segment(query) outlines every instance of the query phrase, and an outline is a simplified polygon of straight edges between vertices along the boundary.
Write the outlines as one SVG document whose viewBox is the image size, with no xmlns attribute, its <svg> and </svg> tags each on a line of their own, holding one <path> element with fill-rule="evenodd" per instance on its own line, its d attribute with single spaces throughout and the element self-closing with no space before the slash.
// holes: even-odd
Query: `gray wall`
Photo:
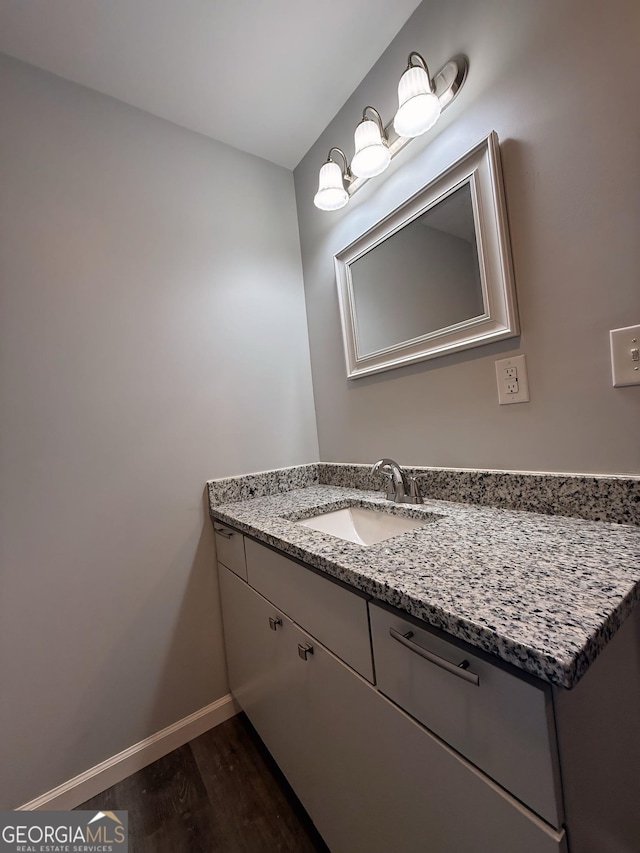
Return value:
<svg viewBox="0 0 640 853">
<path fill-rule="evenodd" d="M 640 4 L 635 0 L 615 0 L 605 5 L 593 0 L 433 0 L 421 6 L 297 168 L 295 174 L 321 460 L 369 462 L 388 454 L 405 463 L 440 466 L 576 472 L 640 473 L 640 387 L 615 389 L 611 386 L 608 330 L 640 322 L 640 265 L 638 167 L 639 111 L 630 106 L 629 95 L 640 87 L 637 40 L 640 29 Z M 332 256 L 494 129 L 500 137 L 522 331 L 521 337 L 363 379 L 346 381 Z M 463 91 L 435 129 L 400 153 L 386 176 L 372 180 L 341 212 L 320 212 L 312 205 L 318 170 L 333 144 L 353 153 L 353 131 L 365 104 L 374 104 L 388 122 L 395 109 L 396 86 L 410 50 L 422 51 L 434 72 L 457 52 L 470 57 L 470 75 Z M 531 401 L 527 404 L 498 407 L 494 360 L 521 352 L 527 355 Z"/>
<path fill-rule="evenodd" d="M 292 173 L 9 59 L 0 57 L 0 377 L 2 510 L 0 600 L 0 807 L 17 806 L 227 693 L 211 527 L 203 505 L 206 478 L 313 461 L 318 459 Z"/>
</svg>

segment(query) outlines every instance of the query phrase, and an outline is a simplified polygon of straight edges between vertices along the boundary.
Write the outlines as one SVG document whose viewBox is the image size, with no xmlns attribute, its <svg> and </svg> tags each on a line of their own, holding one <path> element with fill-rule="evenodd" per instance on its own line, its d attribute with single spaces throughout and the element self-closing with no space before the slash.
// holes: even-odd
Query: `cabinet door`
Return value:
<svg viewBox="0 0 640 853">
<path fill-rule="evenodd" d="M 307 641 L 290 620 L 227 568 L 219 564 L 219 571 L 228 674 L 231 692 L 239 705 L 243 709 L 306 809 L 310 811 L 309 792 L 313 770 L 310 758 L 311 745 L 306 741 L 307 732 L 301 718 L 302 714 L 299 673 L 305 662 L 298 656 L 298 641 Z"/>
</svg>

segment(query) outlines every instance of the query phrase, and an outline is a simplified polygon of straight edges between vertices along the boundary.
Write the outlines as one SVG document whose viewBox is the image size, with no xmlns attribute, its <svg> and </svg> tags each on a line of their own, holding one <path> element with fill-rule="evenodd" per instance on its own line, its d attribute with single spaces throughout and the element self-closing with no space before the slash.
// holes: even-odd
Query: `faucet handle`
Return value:
<svg viewBox="0 0 640 853">
<path fill-rule="evenodd" d="M 415 476 L 408 476 L 409 486 L 409 497 L 411 503 L 422 504 L 423 502 L 423 496 L 420 490 L 418 480 L 421 475 Z"/>
</svg>

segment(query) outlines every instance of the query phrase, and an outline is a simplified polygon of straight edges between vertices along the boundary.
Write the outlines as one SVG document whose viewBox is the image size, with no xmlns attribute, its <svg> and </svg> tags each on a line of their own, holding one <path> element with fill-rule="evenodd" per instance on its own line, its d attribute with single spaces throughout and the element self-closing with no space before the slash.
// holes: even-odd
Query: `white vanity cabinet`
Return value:
<svg viewBox="0 0 640 853">
<path fill-rule="evenodd" d="M 346 663 L 343 649 L 331 652 L 331 614 L 325 613 L 323 643 L 295 621 L 303 611 L 289 588 L 279 603 L 278 584 L 263 583 L 263 592 L 268 586 L 272 600 L 252 587 L 252 577 L 263 577 L 264 570 L 284 559 L 297 574 L 309 571 L 301 565 L 247 538 L 247 581 L 220 565 L 219 569 L 229 677 L 232 693 L 247 715 L 299 797 L 333 853 L 556 853 L 567 852 L 564 831 L 551 826 L 426 728 L 419 724 Z M 357 614 L 363 598 L 338 585 L 341 595 L 353 595 Z M 368 621 L 357 622 L 369 645 Z M 336 636 L 341 647 L 343 626 L 338 615 Z M 331 580 L 314 575 L 319 582 L 334 586 Z"/>
</svg>

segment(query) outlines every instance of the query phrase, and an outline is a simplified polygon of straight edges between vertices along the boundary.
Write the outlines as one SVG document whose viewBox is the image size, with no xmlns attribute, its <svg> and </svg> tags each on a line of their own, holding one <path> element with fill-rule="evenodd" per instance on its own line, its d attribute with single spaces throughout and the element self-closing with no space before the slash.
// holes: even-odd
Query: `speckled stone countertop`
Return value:
<svg viewBox="0 0 640 853">
<path fill-rule="evenodd" d="M 438 500 L 425 500 L 424 506 L 396 505 L 377 492 L 305 483 L 306 487 L 232 503 L 211 504 L 210 515 L 358 589 L 553 684 L 569 688 L 576 684 L 640 599 L 640 528 Z M 425 526 L 370 546 L 362 546 L 294 524 L 295 520 L 351 505 L 373 505 L 386 512 L 429 518 Z"/>
</svg>

